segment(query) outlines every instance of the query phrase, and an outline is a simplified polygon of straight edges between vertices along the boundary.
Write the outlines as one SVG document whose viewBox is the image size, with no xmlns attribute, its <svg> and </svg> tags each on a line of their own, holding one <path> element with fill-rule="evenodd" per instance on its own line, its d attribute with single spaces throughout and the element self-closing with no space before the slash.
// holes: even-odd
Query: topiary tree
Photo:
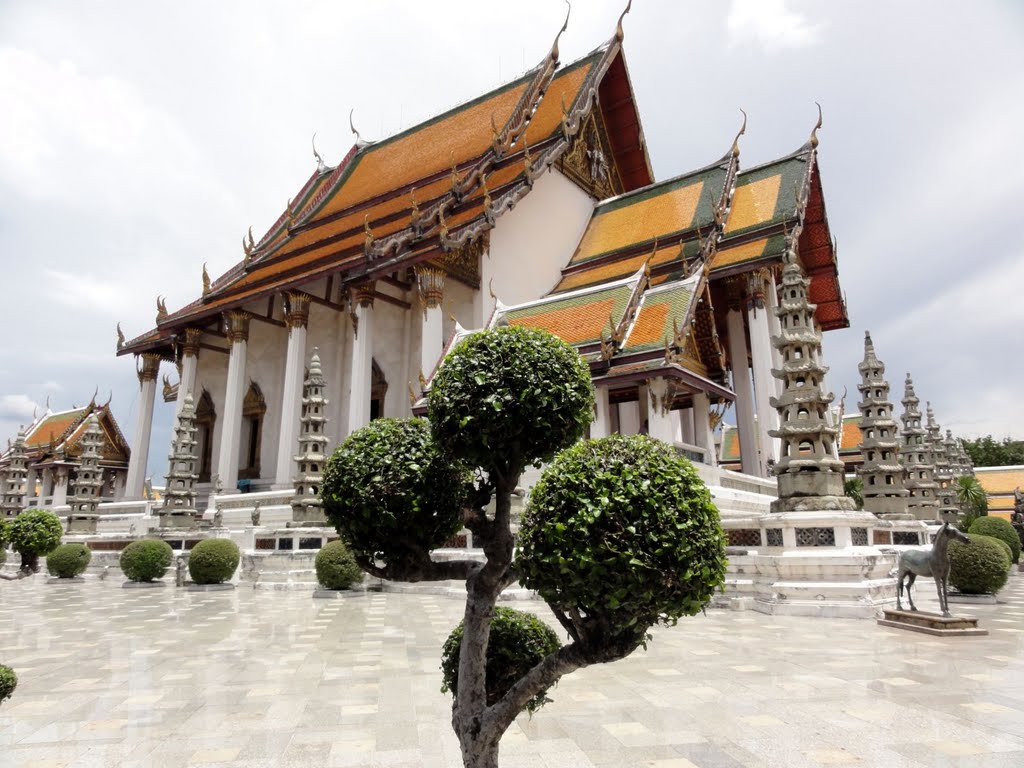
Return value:
<svg viewBox="0 0 1024 768">
<path fill-rule="evenodd" d="M 47 555 L 47 568 L 50 575 L 64 579 L 71 579 L 85 572 L 91 559 L 91 552 L 88 547 L 80 543 L 67 543 L 59 546 Z"/>
<path fill-rule="evenodd" d="M 14 670 L 7 666 L 0 664 L 0 703 L 10 698 L 13 694 L 17 686 L 18 680 Z"/>
<path fill-rule="evenodd" d="M 39 558 L 53 551 L 59 544 L 64 531 L 59 518 L 51 512 L 38 509 L 29 509 L 16 516 L 10 523 L 7 535 L 12 547 L 21 557 L 21 571 L 26 574 L 39 572 Z"/>
<path fill-rule="evenodd" d="M 1021 543 L 1016 530 L 1010 522 L 1002 518 L 991 516 L 987 516 L 976 519 L 969 528 L 970 533 L 994 537 L 1006 543 L 1011 551 L 1011 563 L 1019 562 L 1021 551 Z"/>
<path fill-rule="evenodd" d="M 230 580 L 238 566 L 240 559 L 240 552 L 238 546 L 229 539 L 207 539 L 196 544 L 189 554 L 188 569 L 194 583 L 202 585 L 211 584 L 220 584 Z"/>
<path fill-rule="evenodd" d="M 955 541 L 949 543 L 950 574 L 949 581 L 959 591 L 966 594 L 993 594 L 1003 587 L 1008 579 L 1010 562 L 1000 541 L 991 537 L 968 533 L 971 543 L 965 544 Z"/>
<path fill-rule="evenodd" d="M 334 590 L 346 590 L 362 581 L 363 573 L 353 555 L 341 540 L 336 540 L 327 543 L 318 553 L 315 559 L 315 568 L 319 584 L 325 589 Z"/>
<path fill-rule="evenodd" d="M 557 461 L 545 473 L 547 492 L 530 504 L 523 529 L 524 555 L 514 564 L 510 524 L 512 496 L 526 467 L 547 462 L 582 437 L 594 414 L 589 367 L 571 347 L 545 331 L 503 328 L 470 335 L 451 351 L 434 377 L 428 399 L 429 424 L 421 420 L 379 420 L 349 436 L 328 462 L 321 494 L 325 512 L 366 571 L 378 577 L 411 581 L 466 579 L 467 599 L 463 620 L 446 645 L 445 684 L 454 694 L 452 721 L 466 767 L 496 767 L 500 738 L 519 713 L 536 707 L 559 677 L 581 666 L 621 658 L 646 641 L 648 627 L 698 610 L 724 578 L 724 540 L 707 492 L 685 462 L 648 439 L 595 441 Z M 510 649 L 495 605 L 501 591 L 520 578 L 539 585 L 572 642 L 561 648 L 538 642 L 539 660 L 501 658 Z M 462 526 L 469 528 L 487 560 L 434 561 L 429 554 Z M 587 495 L 580 485 L 578 450 L 590 450 L 603 473 L 620 475 L 616 493 Z M 593 575 L 589 560 L 599 561 L 606 578 L 587 593 L 550 591 L 540 572 L 550 569 L 574 586 Z M 585 538 L 586 525 L 598 532 L 601 515 L 621 526 L 615 542 L 629 546 L 630 558 L 613 557 L 600 539 Z M 626 455 L 647 461 L 624 472 Z M 497 664 L 503 670 L 501 686 L 488 675 Z M 682 570 L 667 575 L 658 570 L 667 563 Z M 579 514 L 591 518 L 589 525 L 573 521 Z M 566 499 L 554 503 L 564 483 Z M 649 493 L 651 502 L 634 503 Z"/>
<path fill-rule="evenodd" d="M 128 544 L 122 552 L 119 560 L 119 564 L 125 576 L 129 581 L 138 582 L 152 582 L 162 577 L 173 560 L 173 550 L 167 542 L 155 539 L 143 539 Z"/>
</svg>

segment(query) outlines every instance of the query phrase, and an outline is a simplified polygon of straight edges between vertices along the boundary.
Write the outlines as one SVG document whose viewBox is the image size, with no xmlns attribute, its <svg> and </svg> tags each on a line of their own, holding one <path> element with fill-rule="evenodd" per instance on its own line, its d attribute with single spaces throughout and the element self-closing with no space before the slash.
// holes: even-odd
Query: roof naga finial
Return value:
<svg viewBox="0 0 1024 768">
<path fill-rule="evenodd" d="M 167 310 L 165 302 L 161 296 L 158 296 L 156 300 L 157 310 L 156 322 L 158 323 L 165 319 L 169 314 Z"/>
<path fill-rule="evenodd" d="M 204 261 L 202 272 L 202 295 L 205 296 L 210 292 L 211 286 L 211 280 L 207 269 L 207 265 Z"/>
<path fill-rule="evenodd" d="M 629 0 L 626 7 L 618 19 L 615 36 L 616 41 L 621 44 L 624 38 L 623 21 L 625 16 L 630 12 L 631 8 L 632 0 Z"/>
<path fill-rule="evenodd" d="M 816 148 L 818 146 L 819 140 L 817 136 L 817 131 L 822 128 L 822 111 L 820 103 L 816 102 L 815 103 L 818 109 L 818 119 L 810 135 L 808 142 L 812 149 Z"/>
<path fill-rule="evenodd" d="M 117 324 L 117 351 L 120 351 L 123 347 L 125 343 L 125 337 L 122 330 L 119 321 Z"/>
<path fill-rule="evenodd" d="M 327 166 L 322 157 L 317 150 L 315 143 L 316 133 L 315 131 L 311 139 L 313 155 L 317 163 L 317 172 L 322 173 L 325 171 Z"/>
<path fill-rule="evenodd" d="M 355 135 L 356 139 L 356 146 L 361 148 L 367 144 L 361 137 L 359 131 L 355 128 L 353 120 L 354 110 L 353 107 L 350 111 L 349 119 L 351 132 Z"/>
<path fill-rule="evenodd" d="M 364 252 L 369 259 L 375 238 L 369 223 L 369 214 L 364 214 Z"/>
<path fill-rule="evenodd" d="M 247 236 L 243 236 L 242 240 L 244 255 L 244 264 L 248 264 L 251 259 L 255 249 L 255 243 L 251 225 L 248 229 Z"/>
<path fill-rule="evenodd" d="M 499 300 L 493 289 L 493 277 L 488 281 L 488 286 L 489 294 L 492 299 L 496 301 Z"/>
<path fill-rule="evenodd" d="M 562 34 L 566 31 L 571 13 L 571 4 L 569 0 L 565 0 L 567 7 L 567 13 L 563 25 L 557 34 L 549 54 L 549 60 L 554 63 L 557 63 L 559 59 L 559 40 Z"/>
<path fill-rule="evenodd" d="M 745 134 L 747 123 L 747 113 L 741 108 L 740 110 L 743 116 L 743 121 L 740 129 L 735 137 L 731 148 L 730 153 L 733 158 L 738 158 L 740 154 L 739 143 L 739 138 Z"/>
</svg>

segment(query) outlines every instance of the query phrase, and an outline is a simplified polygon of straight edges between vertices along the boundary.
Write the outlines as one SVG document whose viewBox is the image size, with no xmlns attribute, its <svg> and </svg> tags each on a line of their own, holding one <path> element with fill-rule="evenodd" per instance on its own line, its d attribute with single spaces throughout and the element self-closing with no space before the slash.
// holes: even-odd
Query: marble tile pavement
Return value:
<svg viewBox="0 0 1024 768">
<path fill-rule="evenodd" d="M 194 593 L 172 587 L 127 591 L 116 580 L 54 585 L 41 578 L 0 584 L 0 661 L 16 668 L 21 682 L 14 698 L 0 706 L 0 766 L 158 766 L 162 767 L 377 766 L 441 768 L 462 765 L 450 726 L 450 698 L 440 693 L 439 647 L 460 616 L 461 601 L 440 595 L 367 592 L 336 600 L 313 600 L 308 592 L 253 591 Z M 522 716 L 502 741 L 502 768 L 571 768 L 595 766 L 646 766 L 652 768 L 749 768 L 764 766 L 963 766 L 995 768 L 1024 765 L 1024 574 L 1014 574 L 996 606 L 956 607 L 978 616 L 991 635 L 979 638 L 940 638 L 879 627 L 870 621 L 766 616 L 750 612 L 713 611 L 655 631 L 649 649 L 617 663 L 590 668 L 569 675 L 550 693 L 554 701 L 532 718 Z M 930 580 L 919 582 L 922 607 L 935 607 Z M 546 618 L 542 602 L 515 603 Z"/>
</svg>

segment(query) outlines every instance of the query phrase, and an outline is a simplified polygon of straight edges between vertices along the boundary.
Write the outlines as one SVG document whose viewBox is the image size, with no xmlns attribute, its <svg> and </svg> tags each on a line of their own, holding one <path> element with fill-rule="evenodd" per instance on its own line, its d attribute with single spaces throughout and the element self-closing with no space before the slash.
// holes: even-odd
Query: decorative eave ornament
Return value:
<svg viewBox="0 0 1024 768">
<path fill-rule="evenodd" d="M 731 157 L 738 158 L 740 154 L 739 141 L 742 136 L 745 135 L 747 124 L 747 113 L 741 108 L 740 110 L 743 116 L 743 119 L 741 127 L 734 139 L 730 152 Z"/>
<path fill-rule="evenodd" d="M 202 295 L 205 297 L 210 292 L 211 286 L 211 280 L 207 268 L 207 264 L 204 262 L 202 270 Z"/>
<path fill-rule="evenodd" d="M 808 140 L 808 144 L 812 149 L 816 149 L 819 143 L 819 140 L 817 136 L 817 131 L 822 128 L 822 111 L 820 103 L 816 102 L 815 103 L 818 109 L 818 118 Z"/>
<path fill-rule="evenodd" d="M 158 296 L 156 300 L 157 310 L 156 320 L 157 324 L 166 319 L 169 314 L 164 300 L 162 296 Z"/>
<path fill-rule="evenodd" d="M 125 335 L 124 335 L 119 322 L 118 322 L 116 327 L 117 335 L 117 342 L 116 349 L 119 353 L 122 350 L 125 344 Z"/>
<path fill-rule="evenodd" d="M 630 12 L 632 0 L 629 0 L 626 7 L 620 16 L 617 23 L 615 37 L 616 41 L 621 44 L 624 39 L 623 21 L 626 15 Z"/>
<path fill-rule="evenodd" d="M 242 240 L 244 255 L 244 265 L 248 265 L 255 251 L 255 243 L 251 225 L 248 229 L 247 236 L 243 237 Z"/>
<path fill-rule="evenodd" d="M 326 164 L 323 159 L 323 158 L 317 150 L 315 143 L 316 133 L 314 132 L 311 141 L 313 154 L 317 164 L 317 173 L 322 174 L 328 169 Z"/>
<path fill-rule="evenodd" d="M 353 122 L 354 108 L 352 108 L 349 115 L 350 129 L 356 139 L 356 145 L 357 149 L 361 149 L 369 145 L 371 142 L 363 140 L 359 132 L 355 127 Z"/>
</svg>

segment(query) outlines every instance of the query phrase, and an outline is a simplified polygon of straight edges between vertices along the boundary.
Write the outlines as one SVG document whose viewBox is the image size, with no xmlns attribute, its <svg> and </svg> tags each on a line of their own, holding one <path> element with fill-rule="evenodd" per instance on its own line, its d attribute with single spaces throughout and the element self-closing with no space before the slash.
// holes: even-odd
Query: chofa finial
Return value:
<svg viewBox="0 0 1024 768">
<path fill-rule="evenodd" d="M 162 296 L 158 296 L 156 300 L 157 310 L 156 322 L 158 323 L 165 319 L 169 314 L 167 310 L 165 302 Z"/>
<path fill-rule="evenodd" d="M 740 137 L 742 137 L 745 133 L 747 125 L 747 113 L 741 108 L 740 110 L 743 116 L 743 119 L 741 127 L 735 137 L 731 148 L 730 153 L 733 158 L 738 158 L 740 153 L 739 144 Z"/>
<path fill-rule="evenodd" d="M 316 132 L 313 133 L 311 141 L 313 154 L 317 164 L 317 169 L 318 173 L 323 173 L 326 169 L 326 164 L 317 149 L 315 144 Z"/>
<path fill-rule="evenodd" d="M 815 103 L 818 109 L 818 119 L 810 135 L 808 142 L 812 149 L 817 147 L 819 142 L 817 135 L 817 131 L 822 128 L 822 111 L 820 103 L 816 102 Z"/>
<path fill-rule="evenodd" d="M 571 4 L 569 0 L 565 0 L 567 7 L 567 11 L 564 23 L 556 36 L 549 54 L 549 59 L 553 62 L 557 62 L 559 58 L 559 40 L 562 34 L 566 31 L 571 13 Z"/>
<path fill-rule="evenodd" d="M 620 16 L 617 23 L 615 38 L 620 44 L 624 38 L 623 21 L 625 16 L 630 12 L 631 8 L 632 0 L 629 0 L 626 7 Z"/>
<path fill-rule="evenodd" d="M 205 296 L 210 292 L 211 286 L 211 280 L 207 268 L 207 264 L 204 262 L 202 270 L 202 295 Z"/>
<path fill-rule="evenodd" d="M 117 351 L 120 351 L 123 347 L 125 343 L 125 337 L 122 330 L 119 321 L 117 324 Z"/>
</svg>

